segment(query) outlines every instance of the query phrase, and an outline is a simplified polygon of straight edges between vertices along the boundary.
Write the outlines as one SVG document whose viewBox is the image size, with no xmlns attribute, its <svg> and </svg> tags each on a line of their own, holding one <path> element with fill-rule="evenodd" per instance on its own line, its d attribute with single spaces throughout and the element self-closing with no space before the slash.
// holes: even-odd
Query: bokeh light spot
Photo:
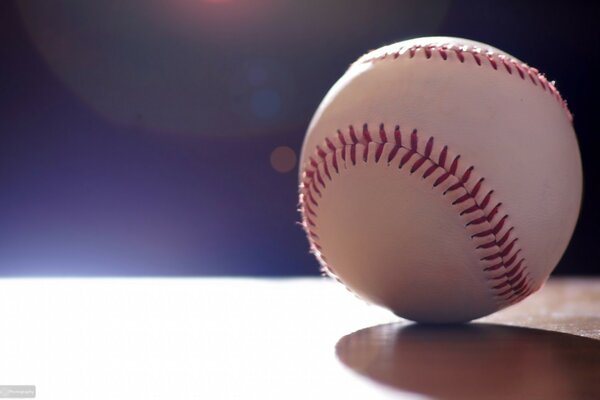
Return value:
<svg viewBox="0 0 600 400">
<path fill-rule="evenodd" d="M 290 172 L 296 165 L 297 159 L 296 152 L 291 148 L 287 146 L 279 146 L 272 151 L 270 158 L 271 165 L 276 172 L 285 173 Z"/>
</svg>

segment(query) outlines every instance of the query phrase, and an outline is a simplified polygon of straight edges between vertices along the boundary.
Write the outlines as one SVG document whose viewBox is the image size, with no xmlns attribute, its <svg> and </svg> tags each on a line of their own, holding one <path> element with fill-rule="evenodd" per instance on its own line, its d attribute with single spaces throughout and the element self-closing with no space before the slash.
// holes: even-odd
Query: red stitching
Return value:
<svg viewBox="0 0 600 400">
<path fill-rule="evenodd" d="M 459 215 L 464 216 L 480 210 L 482 216 L 469 219 L 466 226 L 488 224 L 490 228 L 485 228 L 471 235 L 471 239 L 490 237 L 490 240 L 475 247 L 476 251 L 488 252 L 479 261 L 486 262 L 494 261 L 493 265 L 481 267 L 484 272 L 503 271 L 489 280 L 496 282 L 490 287 L 503 305 L 512 304 L 534 292 L 534 288 L 523 257 L 518 258 L 522 251 L 518 246 L 518 239 L 514 234 L 514 228 L 508 225 L 508 215 L 504 215 L 494 223 L 494 219 L 500 212 L 502 202 L 492 203 L 493 190 L 489 190 L 482 200 L 476 200 L 484 180 L 482 176 L 470 191 L 466 185 L 474 173 L 475 167 L 471 166 L 459 175 L 460 154 L 454 158 L 449 168 L 444 165 L 449 151 L 447 146 L 443 146 L 437 161 L 433 159 L 434 149 L 434 140 L 431 136 L 426 142 L 424 151 L 419 151 L 419 137 L 416 129 L 411 132 L 408 146 L 403 144 L 399 126 L 395 127 L 393 136 L 394 140 L 390 143 L 383 124 L 379 125 L 379 137 L 376 141 L 365 123 L 361 137 L 357 137 L 354 127 L 349 125 L 347 134 L 337 130 L 337 144 L 334 138 L 326 138 L 323 146 L 317 146 L 314 157 L 310 157 L 304 168 L 300 188 L 300 209 L 303 220 L 302 224 L 308 235 L 312 250 L 321 262 L 323 270 L 337 279 L 333 270 L 326 262 L 315 231 L 319 202 L 316 196 L 322 197 L 321 190 L 328 187 L 320 172 L 322 168 L 329 181 L 333 180 L 332 172 L 327 167 L 329 155 L 336 174 L 339 173 L 336 154 L 340 150 L 342 159 L 347 162 L 345 149 L 349 148 L 351 165 L 356 165 L 357 161 L 356 156 L 357 146 L 364 146 L 362 161 L 367 163 L 371 150 L 375 149 L 375 163 L 379 163 L 383 152 L 384 145 L 393 146 L 386 160 L 388 164 L 394 160 L 401 148 L 406 151 L 399 163 L 398 168 L 402 168 L 407 164 L 412 175 L 428 160 L 433 165 L 422 172 L 422 179 L 426 178 L 439 168 L 446 171 L 435 180 L 432 186 L 436 187 L 452 176 L 458 181 L 445 190 L 442 195 L 454 190 L 463 189 L 466 193 L 450 203 L 459 209 Z M 473 205 L 462 204 L 472 199 Z M 489 204 L 496 204 L 489 210 Z M 495 251 L 489 255 L 490 248 Z M 506 231 L 502 232 L 506 225 Z"/>
<path fill-rule="evenodd" d="M 386 52 L 382 54 L 377 50 L 367 54 L 360 58 L 357 62 L 364 63 L 380 61 L 387 59 L 397 60 L 403 55 L 407 54 L 409 59 L 415 58 L 419 53 L 423 54 L 425 59 L 433 59 L 435 54 L 439 54 L 440 58 L 444 61 L 452 60 L 452 53 L 460 63 L 465 63 L 464 53 L 469 54 L 478 66 L 488 65 L 494 70 L 502 70 L 499 66 L 500 62 L 504 67 L 504 69 L 509 75 L 513 75 L 513 68 L 516 70 L 521 80 L 528 80 L 535 86 L 539 86 L 543 91 L 547 92 L 560 102 L 561 106 L 565 111 L 571 123 L 573 118 L 566 101 L 562 98 L 553 81 L 548 81 L 544 75 L 540 73 L 537 69 L 530 66 L 506 55 L 489 51 L 483 54 L 481 49 L 473 46 L 450 44 L 439 45 L 437 44 L 430 44 L 426 45 L 414 45 L 408 48 L 404 47 L 398 49 L 390 53 Z M 483 63 L 484 59 L 488 63 Z"/>
</svg>

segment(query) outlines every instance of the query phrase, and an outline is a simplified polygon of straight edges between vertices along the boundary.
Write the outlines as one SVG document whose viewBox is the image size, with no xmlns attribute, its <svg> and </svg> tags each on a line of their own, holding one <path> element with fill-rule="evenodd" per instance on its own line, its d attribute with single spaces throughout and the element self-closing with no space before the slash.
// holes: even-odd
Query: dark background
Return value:
<svg viewBox="0 0 600 400">
<path fill-rule="evenodd" d="M 318 274 L 318 267 L 297 220 L 297 174 L 292 151 L 277 147 L 288 146 L 298 155 L 306 126 L 321 99 L 350 63 L 367 50 L 407 38 L 430 35 L 458 36 L 485 42 L 506 51 L 545 72 L 569 103 L 582 152 L 585 178 L 585 199 L 575 236 L 556 274 L 596 274 L 599 237 L 597 137 L 599 44 L 599 7 L 591 3 L 420 1 L 149 0 L 141 1 L 32 0 L 15 2 L 5 0 L 0 5 L 0 275 L 8 275 L 281 275 Z"/>
</svg>

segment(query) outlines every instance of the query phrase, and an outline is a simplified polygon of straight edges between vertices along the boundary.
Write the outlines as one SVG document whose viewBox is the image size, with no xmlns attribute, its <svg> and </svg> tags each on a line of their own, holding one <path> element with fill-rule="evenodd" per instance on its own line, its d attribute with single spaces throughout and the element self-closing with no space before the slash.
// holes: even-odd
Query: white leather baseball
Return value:
<svg viewBox="0 0 600 400">
<path fill-rule="evenodd" d="M 578 218 L 582 189 L 581 159 L 569 111 L 554 85 L 535 69 L 493 47 L 473 41 L 447 37 L 428 37 L 401 42 L 372 51 L 355 62 L 325 96 L 310 124 L 303 146 L 300 168 L 300 208 L 311 248 L 324 270 L 361 297 L 388 308 L 401 317 L 424 322 L 453 322 L 473 320 L 517 302 L 540 289 L 566 249 Z"/>
</svg>

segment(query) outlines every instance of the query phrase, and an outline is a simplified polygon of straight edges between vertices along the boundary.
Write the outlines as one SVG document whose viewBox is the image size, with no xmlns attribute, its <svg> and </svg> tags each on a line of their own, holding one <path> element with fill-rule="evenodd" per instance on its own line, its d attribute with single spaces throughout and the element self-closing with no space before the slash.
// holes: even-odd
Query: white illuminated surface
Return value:
<svg viewBox="0 0 600 400">
<path fill-rule="evenodd" d="M 358 301 L 333 282 L 321 279 L 287 280 L 110 278 L 91 279 L 4 279 L 0 280 L 0 385 L 36 385 L 38 399 L 250 399 L 311 399 L 398 398 L 402 393 L 372 382 L 349 370 L 337 360 L 334 346 L 340 338 L 359 329 L 396 320 L 394 316 L 383 310 Z M 420 398 L 406 393 L 404 398 Z"/>
</svg>

